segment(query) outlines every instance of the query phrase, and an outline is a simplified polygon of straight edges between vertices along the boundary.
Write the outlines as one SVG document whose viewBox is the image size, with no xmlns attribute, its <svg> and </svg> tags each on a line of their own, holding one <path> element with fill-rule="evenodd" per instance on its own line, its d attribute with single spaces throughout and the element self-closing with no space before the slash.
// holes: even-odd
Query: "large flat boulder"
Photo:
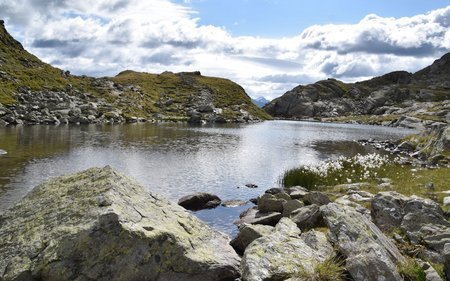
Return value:
<svg viewBox="0 0 450 281">
<path fill-rule="evenodd" d="M 232 280 L 239 276 L 239 258 L 229 244 L 227 237 L 213 230 L 179 206 L 149 192 L 134 180 L 130 179 L 108 167 L 91 169 L 72 175 L 56 178 L 40 185 L 12 208 L 5 213 L 0 221 L 0 280 L 161 280 Z"/>
<path fill-rule="evenodd" d="M 368 218 L 351 207 L 333 203 L 321 207 L 321 212 L 324 220 L 331 232 L 330 237 L 339 250 L 346 258 L 346 267 L 353 279 L 357 281 L 363 281 L 396 280 L 400 281 L 403 280 L 395 267 L 404 259 L 396 247 L 381 231 L 376 225 L 371 222 Z"/>
</svg>

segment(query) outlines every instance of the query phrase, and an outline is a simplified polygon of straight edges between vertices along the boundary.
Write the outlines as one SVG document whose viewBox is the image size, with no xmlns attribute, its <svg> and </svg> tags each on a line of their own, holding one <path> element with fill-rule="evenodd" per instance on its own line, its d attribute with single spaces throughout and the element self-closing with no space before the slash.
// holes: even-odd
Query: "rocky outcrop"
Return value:
<svg viewBox="0 0 450 281">
<path fill-rule="evenodd" d="M 263 236 L 255 240 L 249 245 L 245 251 L 241 261 L 242 279 L 246 281 L 279 280 L 284 280 L 294 275 L 299 274 L 305 271 L 310 273 L 314 271 L 314 266 L 318 263 L 322 262 L 334 255 L 332 247 L 326 239 L 316 237 L 315 233 L 304 237 L 304 241 L 300 235 L 301 231 L 289 218 L 282 218 L 280 222 L 277 224 L 273 233 L 268 235 Z"/>
<path fill-rule="evenodd" d="M 69 71 L 63 71 L 45 63 L 26 51 L 21 44 L 8 33 L 2 20 L 0 24 L 0 126 L 27 124 L 72 124 L 135 122 L 150 120 L 157 121 L 190 121 L 194 123 L 254 122 L 270 119 L 269 115 L 252 103 L 251 99 L 242 87 L 230 80 L 203 76 L 199 71 L 178 73 L 166 72 L 159 74 L 142 73 L 129 70 L 122 71 L 114 77 L 97 78 L 71 75 Z"/>
<path fill-rule="evenodd" d="M 221 234 L 211 229 L 179 206 L 149 192 L 136 182 L 107 167 L 103 168 L 93 168 L 73 175 L 60 177 L 40 185 L 1 217 L 0 225 L 0 280 L 195 280 L 233 280 L 239 276 L 239 258 L 228 243 L 228 239 Z"/>
<path fill-rule="evenodd" d="M 450 243 L 450 223 L 445 219 L 443 210 L 437 203 L 429 199 L 424 199 L 416 196 L 408 197 L 402 195 L 395 192 L 383 192 L 378 194 L 373 198 L 372 205 L 372 214 L 375 223 L 385 230 L 398 228 L 404 231 L 409 240 L 413 244 L 424 244 L 429 250 L 434 251 L 443 256 L 443 252 L 445 244 Z"/>
<path fill-rule="evenodd" d="M 215 208 L 221 204 L 221 199 L 217 196 L 213 194 L 201 192 L 198 192 L 193 194 L 185 196 L 179 199 L 178 204 L 186 209 L 196 211 L 196 210 L 207 209 Z"/>
<path fill-rule="evenodd" d="M 396 247 L 378 228 L 378 227 L 364 216 L 352 208 L 347 206 L 332 203 L 321 207 L 321 212 L 326 223 L 331 232 L 330 238 L 346 258 L 346 268 L 354 280 L 365 280 L 369 281 L 388 280 L 403 280 L 395 267 L 404 259 Z"/>
<path fill-rule="evenodd" d="M 313 84 L 297 86 L 280 97 L 267 104 L 264 108 L 268 113 L 275 117 L 301 119 L 316 118 L 328 120 L 348 121 L 423 129 L 425 127 L 431 127 L 438 122 L 448 123 L 450 116 L 449 112 L 450 88 L 450 52 L 428 67 L 413 74 L 403 71 L 397 71 L 365 81 L 354 83 L 346 83 L 333 79 L 319 81 Z M 358 118 L 358 116 L 367 116 L 367 118 Z M 352 116 L 348 119 L 340 117 Z"/>
</svg>

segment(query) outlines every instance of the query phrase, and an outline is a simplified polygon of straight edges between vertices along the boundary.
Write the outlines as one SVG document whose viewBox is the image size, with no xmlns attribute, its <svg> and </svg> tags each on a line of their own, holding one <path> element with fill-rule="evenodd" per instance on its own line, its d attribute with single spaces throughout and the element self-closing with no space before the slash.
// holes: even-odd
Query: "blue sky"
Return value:
<svg viewBox="0 0 450 281">
<path fill-rule="evenodd" d="M 358 22 L 368 14 L 373 13 L 383 17 L 406 17 L 420 14 L 450 5 L 450 1 L 438 0 L 324 0 L 317 1 L 311 0 L 189 0 L 179 0 L 175 2 L 186 5 L 196 11 L 202 25 L 208 25 L 223 26 L 235 36 L 247 35 L 277 37 L 293 36 L 298 34 L 309 26 L 317 24 L 353 24 Z"/>
<path fill-rule="evenodd" d="M 179 72 L 200 70 L 203 75 L 228 78 L 242 85 L 251 97 L 263 96 L 271 100 L 300 84 L 312 83 L 322 79 L 335 78 L 347 82 L 364 80 L 396 70 L 417 71 L 450 51 L 450 1 L 434 0 L 273 0 L 82 0 L 0 0 L 0 18 L 5 20 L 6 27 L 14 37 L 21 41 L 25 48 L 46 62 L 77 75 L 112 76 L 126 69 L 155 73 L 167 71 Z"/>
</svg>

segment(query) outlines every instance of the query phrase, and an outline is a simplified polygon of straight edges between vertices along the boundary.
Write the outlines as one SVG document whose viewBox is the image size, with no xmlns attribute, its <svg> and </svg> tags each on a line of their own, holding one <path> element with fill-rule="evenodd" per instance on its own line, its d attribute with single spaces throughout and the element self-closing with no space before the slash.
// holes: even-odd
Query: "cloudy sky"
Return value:
<svg viewBox="0 0 450 281">
<path fill-rule="evenodd" d="M 6 21 L 6 27 L 15 38 L 22 42 L 25 48 L 47 62 L 76 74 L 83 74 L 95 76 L 113 76 L 125 69 L 158 73 L 168 70 L 173 72 L 200 70 L 204 75 L 225 77 L 240 83 L 252 97 L 262 96 L 271 99 L 299 84 L 304 84 L 331 77 L 350 82 L 368 78 L 395 70 L 415 71 L 431 63 L 437 58 L 450 50 L 450 1 L 398 0 L 323 0 L 317 1 L 301 0 L 45 0 L 0 0 L 0 17 Z"/>
</svg>

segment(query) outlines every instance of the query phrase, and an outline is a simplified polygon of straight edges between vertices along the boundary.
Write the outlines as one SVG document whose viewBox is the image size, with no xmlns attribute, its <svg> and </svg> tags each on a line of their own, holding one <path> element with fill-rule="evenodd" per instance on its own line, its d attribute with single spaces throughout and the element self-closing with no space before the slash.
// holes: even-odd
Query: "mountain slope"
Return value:
<svg viewBox="0 0 450 281">
<path fill-rule="evenodd" d="M 128 121 L 133 122 L 146 119 L 165 120 L 192 120 L 197 123 L 203 120 L 211 122 L 242 122 L 269 119 L 269 115 L 254 105 L 242 87 L 229 80 L 202 76 L 200 72 L 182 73 L 177 74 L 168 72 L 160 74 L 139 73 L 132 71 L 124 71 L 115 77 L 95 78 L 84 76 L 76 76 L 45 63 L 26 51 L 5 29 L 4 22 L 0 20 L 0 125 L 14 124 L 71 123 L 120 122 Z"/>
<path fill-rule="evenodd" d="M 315 118 L 339 121 L 356 121 L 375 124 L 394 125 L 406 116 L 423 120 L 447 122 L 446 116 L 449 110 L 450 90 L 450 52 L 428 67 L 413 74 L 403 71 L 397 71 L 365 81 L 354 83 L 346 83 L 333 79 L 323 80 L 310 85 L 298 86 L 268 104 L 263 108 L 272 116 L 282 118 Z"/>
</svg>

